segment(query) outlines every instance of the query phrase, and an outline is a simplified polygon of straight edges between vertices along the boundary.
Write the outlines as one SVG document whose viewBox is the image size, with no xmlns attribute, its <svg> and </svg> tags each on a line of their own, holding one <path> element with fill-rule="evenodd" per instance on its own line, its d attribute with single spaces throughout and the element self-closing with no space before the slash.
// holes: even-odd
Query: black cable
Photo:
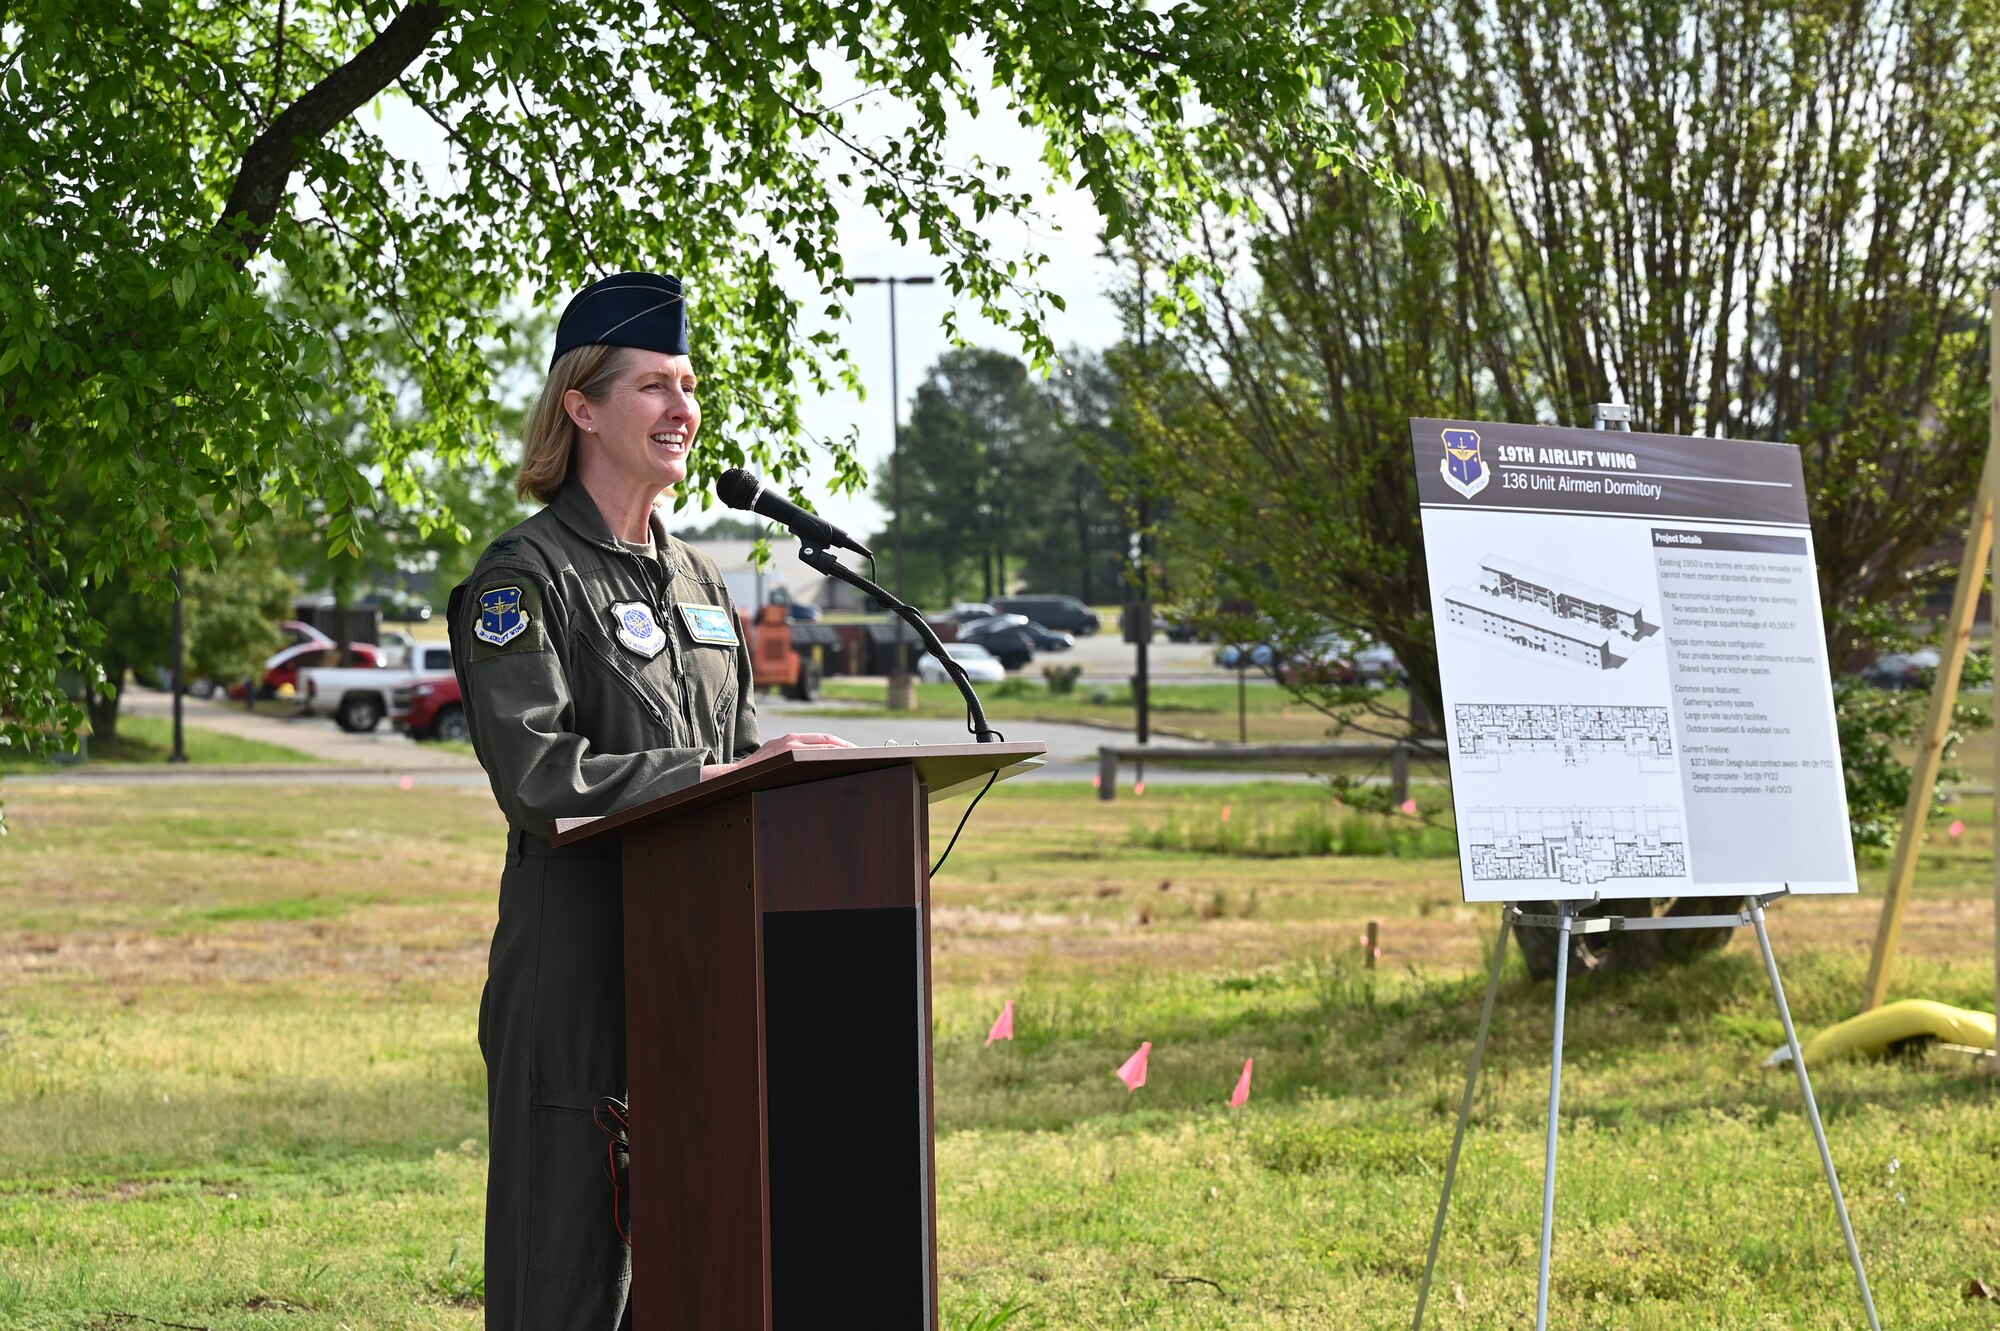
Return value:
<svg viewBox="0 0 2000 1331">
<path fill-rule="evenodd" d="M 930 870 L 930 876 L 934 879 L 948 858 L 971 813 L 996 780 L 999 773 L 997 769 L 990 773 L 987 781 L 967 807 L 944 852 Z"/>
</svg>

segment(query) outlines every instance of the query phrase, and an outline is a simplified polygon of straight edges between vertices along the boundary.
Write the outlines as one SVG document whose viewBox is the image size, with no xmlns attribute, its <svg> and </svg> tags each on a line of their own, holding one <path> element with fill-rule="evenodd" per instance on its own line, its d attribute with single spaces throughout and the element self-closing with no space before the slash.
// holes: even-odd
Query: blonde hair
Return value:
<svg viewBox="0 0 2000 1331">
<path fill-rule="evenodd" d="M 593 403 L 602 403 L 626 363 L 625 348 L 603 344 L 587 344 L 573 348 L 556 361 L 528 420 L 523 461 L 515 483 L 518 498 L 551 502 L 571 471 L 578 430 L 563 404 L 567 391 L 576 390 Z"/>
</svg>

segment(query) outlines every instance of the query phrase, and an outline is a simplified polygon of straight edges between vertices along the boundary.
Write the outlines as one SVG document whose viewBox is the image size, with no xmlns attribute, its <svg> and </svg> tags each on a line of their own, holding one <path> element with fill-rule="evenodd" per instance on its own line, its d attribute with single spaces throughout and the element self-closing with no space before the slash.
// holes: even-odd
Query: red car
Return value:
<svg viewBox="0 0 2000 1331">
<path fill-rule="evenodd" d="M 282 690 L 296 688 L 299 670 L 317 666 L 382 666 L 382 651 L 374 644 L 350 643 L 343 647 L 337 647 L 320 635 L 296 643 L 283 649 L 267 660 L 259 692 L 261 698 L 277 697 Z M 244 699 L 245 685 L 240 682 L 231 686 L 228 696 L 237 700 Z"/>
<path fill-rule="evenodd" d="M 393 690 L 390 705 L 390 718 L 394 726 L 415 738 L 462 742 L 470 740 L 459 685 L 456 675 L 442 675 L 423 678 Z"/>
</svg>

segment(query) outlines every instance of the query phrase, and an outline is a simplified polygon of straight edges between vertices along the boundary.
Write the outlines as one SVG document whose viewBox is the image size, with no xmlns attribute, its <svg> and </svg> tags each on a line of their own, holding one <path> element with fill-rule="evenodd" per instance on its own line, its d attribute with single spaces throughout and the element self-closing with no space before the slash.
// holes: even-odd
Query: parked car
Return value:
<svg viewBox="0 0 2000 1331">
<path fill-rule="evenodd" d="M 1382 644 L 1374 644 L 1354 652 L 1351 659 L 1360 683 L 1374 688 L 1387 688 L 1408 684 L 1408 672 L 1392 649 Z"/>
<path fill-rule="evenodd" d="M 992 604 L 997 612 L 1020 614 L 1049 628 L 1083 635 L 1094 634 L 1102 628 L 1099 616 L 1076 597 L 1062 594 L 1027 594 L 1018 596 L 996 598 Z"/>
<path fill-rule="evenodd" d="M 1051 629 L 1032 621 L 1027 621 L 1022 626 L 1032 640 L 1036 651 L 1065 651 L 1074 648 L 1075 640 L 1072 634 Z"/>
<path fill-rule="evenodd" d="M 266 661 L 258 688 L 258 697 L 263 698 L 286 696 L 296 691 L 301 670 L 318 667 L 380 667 L 383 662 L 383 653 L 374 644 L 350 643 L 343 647 L 337 647 L 331 643 L 310 640 L 282 649 Z M 229 697 L 239 700 L 244 699 L 245 685 L 238 682 L 230 687 Z"/>
<path fill-rule="evenodd" d="M 789 602 L 787 606 L 787 617 L 790 622 L 799 623 L 809 623 L 819 621 L 822 612 L 818 606 L 801 602 Z"/>
<path fill-rule="evenodd" d="M 460 685 L 455 675 L 447 674 L 413 680 L 394 689 L 391 695 L 389 714 L 393 726 L 418 740 L 469 741 L 469 732 L 464 713 Z"/>
<path fill-rule="evenodd" d="M 960 624 L 992 618 L 1001 613 L 993 605 L 985 603 L 956 603 L 948 610 L 936 617 L 938 621 Z"/>
<path fill-rule="evenodd" d="M 1940 654 L 1934 649 L 1924 648 L 1911 653 L 1896 653 L 1883 656 L 1863 667 L 1859 673 L 1864 682 L 1885 689 L 1927 688 L 1941 662 Z"/>
<path fill-rule="evenodd" d="M 389 591 L 373 591 L 363 596 L 358 603 L 359 608 L 379 610 L 383 620 L 398 622 L 425 622 L 432 618 L 433 609 L 427 602 L 403 592 Z"/>
<path fill-rule="evenodd" d="M 331 637 L 315 627 L 303 621 L 295 620 L 281 621 L 280 629 L 287 635 L 287 647 L 295 647 L 311 643 L 315 643 L 324 648 L 332 648 L 337 645 Z"/>
<path fill-rule="evenodd" d="M 990 651 L 1008 669 L 1023 668 L 1033 660 L 1035 641 L 1024 626 L 998 616 L 959 625 L 957 641 L 975 643 Z"/>
<path fill-rule="evenodd" d="M 958 641 L 944 644 L 945 652 L 963 668 L 969 680 L 975 683 L 994 683 L 1006 679 L 1006 667 L 984 647 L 974 643 Z M 943 666 L 934 655 L 926 652 L 916 666 L 921 681 L 933 683 L 946 682 L 949 678 Z"/>
<path fill-rule="evenodd" d="M 1225 669 L 1249 668 L 1269 669 L 1276 658 L 1276 649 L 1269 643 L 1244 644 L 1227 642 L 1218 648 L 1213 657 L 1215 665 Z"/>
<path fill-rule="evenodd" d="M 982 629 L 989 624 L 1006 623 L 1020 628 L 1029 638 L 1035 650 L 1061 651 L 1073 648 L 1075 639 L 1071 634 L 1050 629 L 1018 613 L 1002 613 L 985 620 L 968 621 L 960 626 L 961 638 L 968 629 Z"/>
<path fill-rule="evenodd" d="M 372 732 L 388 714 L 395 689 L 418 679 L 438 676 L 452 670 L 451 649 L 447 643 L 419 643 L 408 668 L 393 669 L 377 664 L 345 668 L 309 668 L 301 671 L 296 689 L 301 714 L 330 714 L 342 729 L 354 733 Z"/>
</svg>

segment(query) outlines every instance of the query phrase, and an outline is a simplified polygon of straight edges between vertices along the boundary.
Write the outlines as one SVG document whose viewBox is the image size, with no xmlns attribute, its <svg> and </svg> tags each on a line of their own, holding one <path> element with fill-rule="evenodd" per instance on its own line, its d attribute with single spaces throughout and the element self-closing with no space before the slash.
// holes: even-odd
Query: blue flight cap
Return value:
<svg viewBox="0 0 2000 1331">
<path fill-rule="evenodd" d="M 604 278 L 580 290 L 566 306 L 558 325 L 551 365 L 572 349 L 583 345 L 602 344 L 639 348 L 674 355 L 688 355 L 689 348 L 681 281 L 676 277 L 632 271 Z"/>
</svg>

